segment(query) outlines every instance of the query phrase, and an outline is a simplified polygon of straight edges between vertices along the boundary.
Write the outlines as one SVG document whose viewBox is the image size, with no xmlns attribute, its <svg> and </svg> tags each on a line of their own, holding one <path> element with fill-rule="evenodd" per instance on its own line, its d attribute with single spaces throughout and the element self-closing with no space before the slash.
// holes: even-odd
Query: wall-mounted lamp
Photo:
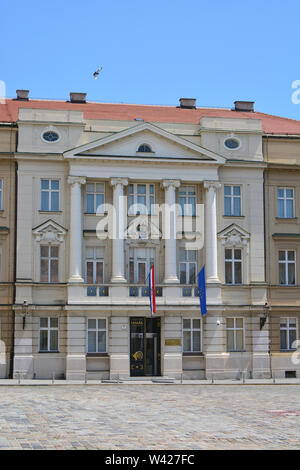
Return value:
<svg viewBox="0 0 300 470">
<path fill-rule="evenodd" d="M 264 308 L 264 314 L 261 318 L 260 316 L 260 330 L 262 330 L 267 320 L 269 315 L 269 311 L 270 307 L 268 303 L 266 301 Z"/>
<path fill-rule="evenodd" d="M 22 309 L 23 317 L 23 330 L 25 329 L 26 319 L 27 314 L 28 316 L 28 301 L 25 300 L 23 303 Z"/>
</svg>

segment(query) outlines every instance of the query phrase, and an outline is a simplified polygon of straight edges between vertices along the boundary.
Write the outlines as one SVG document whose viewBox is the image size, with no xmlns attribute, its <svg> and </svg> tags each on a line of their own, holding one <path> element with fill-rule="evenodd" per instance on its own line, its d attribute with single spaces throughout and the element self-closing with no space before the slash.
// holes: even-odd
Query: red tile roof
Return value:
<svg viewBox="0 0 300 470">
<path fill-rule="evenodd" d="M 43 100 L 38 100 L 20 101 L 11 99 L 7 99 L 5 104 L 0 104 L 0 122 L 16 122 L 18 119 L 18 108 L 24 108 L 66 110 L 76 110 L 83 111 L 85 119 L 124 120 L 133 121 L 136 119 L 142 119 L 148 122 L 167 122 L 176 123 L 199 124 L 201 117 L 208 117 L 240 118 L 257 119 L 261 119 L 264 133 L 269 134 L 284 134 L 293 135 L 300 134 L 300 122 L 292 119 L 256 112 L 238 112 L 230 109 L 212 108 L 183 109 L 173 106 L 140 105 L 130 104 L 121 104 L 99 103 L 93 102 L 82 104 L 61 101 Z"/>
</svg>

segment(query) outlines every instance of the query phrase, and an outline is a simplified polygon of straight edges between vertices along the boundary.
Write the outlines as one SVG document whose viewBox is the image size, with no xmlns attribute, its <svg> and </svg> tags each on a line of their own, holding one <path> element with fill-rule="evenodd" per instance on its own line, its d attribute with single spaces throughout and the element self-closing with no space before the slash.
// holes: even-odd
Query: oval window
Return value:
<svg viewBox="0 0 300 470">
<path fill-rule="evenodd" d="M 237 149 L 240 145 L 240 143 L 237 139 L 233 138 L 229 138 L 224 141 L 225 148 L 226 147 L 231 150 L 233 149 Z"/>
<path fill-rule="evenodd" d="M 55 142 L 59 140 L 59 134 L 57 132 L 53 131 L 47 131 L 42 134 L 42 136 L 43 140 L 47 142 Z"/>
</svg>

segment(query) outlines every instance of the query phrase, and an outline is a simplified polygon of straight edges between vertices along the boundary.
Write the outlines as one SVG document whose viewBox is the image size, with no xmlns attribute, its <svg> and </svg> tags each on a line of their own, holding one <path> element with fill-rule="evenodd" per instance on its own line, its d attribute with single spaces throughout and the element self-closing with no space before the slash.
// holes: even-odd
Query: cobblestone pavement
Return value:
<svg viewBox="0 0 300 470">
<path fill-rule="evenodd" d="M 117 385 L 75 386 L 1 386 L 0 391 L 0 449 L 120 449 L 124 450 L 139 449 L 182 449 L 186 450 L 209 449 L 300 449 L 300 387 L 293 385 L 229 385 L 156 385 Z"/>
</svg>

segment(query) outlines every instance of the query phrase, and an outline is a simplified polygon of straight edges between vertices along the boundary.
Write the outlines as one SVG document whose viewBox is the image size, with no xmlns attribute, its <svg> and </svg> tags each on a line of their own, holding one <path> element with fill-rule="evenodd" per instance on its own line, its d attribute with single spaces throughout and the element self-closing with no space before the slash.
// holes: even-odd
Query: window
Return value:
<svg viewBox="0 0 300 470">
<path fill-rule="evenodd" d="M 3 181 L 4 180 L 0 179 L 0 210 L 3 210 Z"/>
<path fill-rule="evenodd" d="M 89 213 L 104 213 L 105 188 L 105 184 L 103 183 L 87 183 L 86 186 L 86 212 Z"/>
<path fill-rule="evenodd" d="M 179 197 L 178 201 L 181 208 L 181 215 L 195 216 L 196 214 L 196 190 L 194 186 L 181 186 L 179 190 Z"/>
<path fill-rule="evenodd" d="M 154 210 L 153 206 L 155 201 L 154 194 L 154 184 L 141 184 L 133 183 L 129 185 L 129 203 L 128 207 L 129 211 L 129 215 L 151 215 Z"/>
<path fill-rule="evenodd" d="M 60 138 L 58 133 L 53 131 L 45 131 L 42 135 L 42 139 L 47 142 L 54 143 L 52 142 L 57 142 L 59 139 Z"/>
<path fill-rule="evenodd" d="M 103 284 L 104 280 L 104 249 L 100 248 L 86 248 L 86 282 L 90 284 Z"/>
<path fill-rule="evenodd" d="M 40 282 L 52 283 L 53 282 L 58 282 L 58 252 L 59 248 L 56 246 L 45 245 L 40 247 L 40 255 L 41 253 L 40 260 Z"/>
<path fill-rule="evenodd" d="M 240 146 L 240 141 L 238 139 L 234 138 L 227 138 L 224 142 L 224 144 L 227 149 L 234 150 L 239 148 Z"/>
<path fill-rule="evenodd" d="M 280 349 L 283 350 L 293 350 L 297 349 L 293 347 L 293 342 L 296 341 L 297 337 L 297 327 L 296 318 L 281 318 L 280 321 Z"/>
<path fill-rule="evenodd" d="M 139 152 L 152 152 L 152 151 L 151 147 L 147 144 L 143 144 L 139 146 L 138 151 Z"/>
<path fill-rule="evenodd" d="M 107 351 L 106 342 L 107 330 L 106 323 L 106 319 L 87 319 L 87 351 L 89 353 L 104 353 Z"/>
<path fill-rule="evenodd" d="M 279 188 L 278 187 L 277 192 L 278 217 L 281 218 L 293 218 L 294 216 L 294 189 L 292 188 Z"/>
<path fill-rule="evenodd" d="M 244 322 L 243 318 L 226 318 L 227 341 L 227 352 L 234 351 L 244 351 Z"/>
<path fill-rule="evenodd" d="M 241 216 L 241 188 L 240 186 L 230 185 L 225 185 L 224 188 L 224 215 L 227 216 Z"/>
<path fill-rule="evenodd" d="M 39 331 L 39 352 L 58 352 L 58 318 L 52 317 L 54 318 L 49 317 L 45 318 L 40 318 Z"/>
<path fill-rule="evenodd" d="M 296 255 L 294 250 L 279 250 L 279 284 L 284 285 L 295 285 L 296 281 Z"/>
<path fill-rule="evenodd" d="M 59 211 L 59 180 L 49 179 L 41 179 L 41 211 Z"/>
<path fill-rule="evenodd" d="M 180 284 L 193 284 L 196 282 L 197 262 L 197 254 L 196 250 L 188 250 L 180 249 L 180 258 L 179 256 L 180 261 L 179 266 L 180 280 Z"/>
<path fill-rule="evenodd" d="M 154 257 L 155 253 L 153 248 L 131 248 L 129 254 L 129 282 L 132 284 L 146 284 L 146 280 L 149 274 L 151 266 L 154 264 Z"/>
<path fill-rule="evenodd" d="M 225 249 L 225 284 L 242 284 L 242 256 L 241 249 Z"/>
<path fill-rule="evenodd" d="M 183 319 L 183 352 L 201 352 L 201 319 Z"/>
</svg>

